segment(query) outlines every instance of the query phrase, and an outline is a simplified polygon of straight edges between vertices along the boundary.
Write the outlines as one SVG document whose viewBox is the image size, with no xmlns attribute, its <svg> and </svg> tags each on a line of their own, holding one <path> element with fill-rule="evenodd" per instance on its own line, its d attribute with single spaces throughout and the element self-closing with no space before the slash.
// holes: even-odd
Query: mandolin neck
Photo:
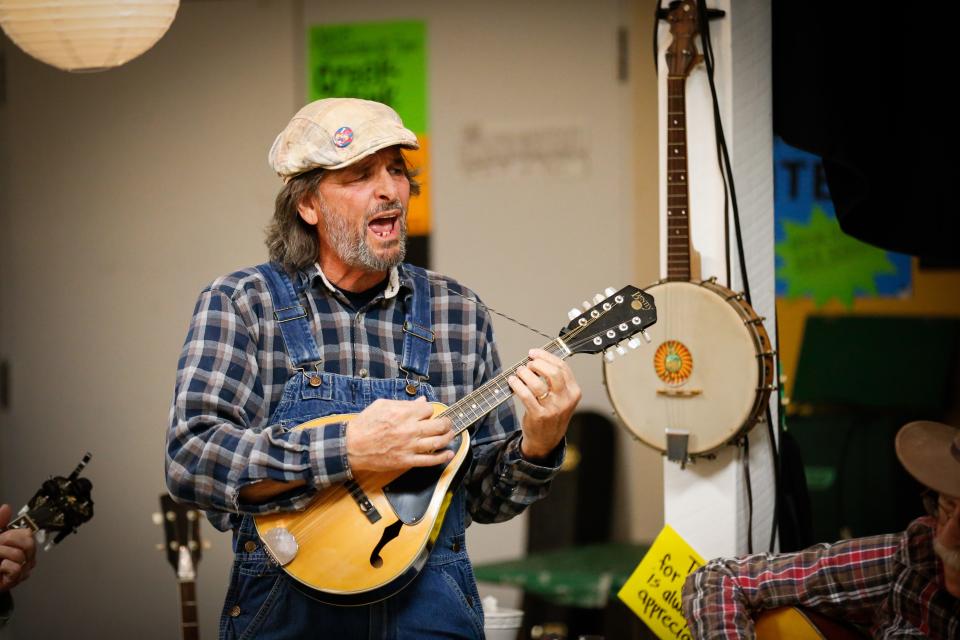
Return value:
<svg viewBox="0 0 960 640">
<path fill-rule="evenodd" d="M 455 403 L 442 412 L 438 417 L 447 417 L 452 420 L 454 433 L 458 434 L 466 429 L 513 396 L 513 392 L 507 381 L 509 377 L 515 374 L 518 368 L 530 362 L 530 358 L 526 358 L 507 369 L 459 401 Z M 572 353 L 562 339 L 557 338 L 541 348 L 563 360 Z"/>
</svg>

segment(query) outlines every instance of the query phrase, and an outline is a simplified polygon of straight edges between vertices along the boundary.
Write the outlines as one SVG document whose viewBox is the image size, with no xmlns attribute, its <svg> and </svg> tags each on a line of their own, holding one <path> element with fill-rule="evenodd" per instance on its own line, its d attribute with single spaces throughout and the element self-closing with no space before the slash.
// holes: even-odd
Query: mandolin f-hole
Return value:
<svg viewBox="0 0 960 640">
<path fill-rule="evenodd" d="M 400 530 L 403 525 L 402 520 L 398 520 L 385 528 L 380 540 L 372 552 L 370 558 L 370 564 L 375 568 L 380 568 L 383 564 L 383 560 L 380 553 L 384 546 L 399 535 Z"/>
</svg>

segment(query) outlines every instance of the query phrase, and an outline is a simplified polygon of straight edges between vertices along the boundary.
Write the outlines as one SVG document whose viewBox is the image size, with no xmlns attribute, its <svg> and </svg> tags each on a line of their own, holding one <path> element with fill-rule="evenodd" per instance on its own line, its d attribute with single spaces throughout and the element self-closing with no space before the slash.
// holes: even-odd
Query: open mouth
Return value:
<svg viewBox="0 0 960 640">
<path fill-rule="evenodd" d="M 381 238 L 388 238 L 396 234 L 399 224 L 399 214 L 394 213 L 375 218 L 368 223 L 368 228 L 377 236 Z"/>
</svg>

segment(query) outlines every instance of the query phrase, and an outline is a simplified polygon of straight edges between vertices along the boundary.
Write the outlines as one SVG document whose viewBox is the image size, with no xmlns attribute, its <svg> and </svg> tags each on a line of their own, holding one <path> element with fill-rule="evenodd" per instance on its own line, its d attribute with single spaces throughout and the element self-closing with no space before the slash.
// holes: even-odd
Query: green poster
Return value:
<svg viewBox="0 0 960 640">
<path fill-rule="evenodd" d="M 354 97 L 372 100 L 388 104 L 398 112 L 407 127 L 418 134 L 427 132 L 425 24 L 420 20 L 312 26 L 308 32 L 308 83 L 309 101 L 329 97 Z"/>
</svg>

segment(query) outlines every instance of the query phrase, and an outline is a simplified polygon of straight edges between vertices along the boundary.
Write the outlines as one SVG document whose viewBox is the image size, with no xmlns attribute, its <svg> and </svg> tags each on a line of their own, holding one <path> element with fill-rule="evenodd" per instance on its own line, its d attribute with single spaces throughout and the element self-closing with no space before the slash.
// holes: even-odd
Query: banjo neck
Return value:
<svg viewBox="0 0 960 640">
<path fill-rule="evenodd" d="M 697 13 L 693 0 L 685 0 L 678 8 L 671 11 L 669 17 L 673 40 L 666 54 L 669 71 L 667 79 L 667 190 L 667 251 L 667 280 L 689 281 L 693 278 L 691 239 L 690 234 L 685 89 L 686 80 L 690 72 L 700 59 L 696 49 L 695 38 L 698 32 L 696 17 Z"/>
<path fill-rule="evenodd" d="M 685 102 L 685 77 L 668 76 L 667 172 L 667 279 L 687 281 L 692 278 L 689 214 L 689 196 L 688 183 Z"/>
</svg>

